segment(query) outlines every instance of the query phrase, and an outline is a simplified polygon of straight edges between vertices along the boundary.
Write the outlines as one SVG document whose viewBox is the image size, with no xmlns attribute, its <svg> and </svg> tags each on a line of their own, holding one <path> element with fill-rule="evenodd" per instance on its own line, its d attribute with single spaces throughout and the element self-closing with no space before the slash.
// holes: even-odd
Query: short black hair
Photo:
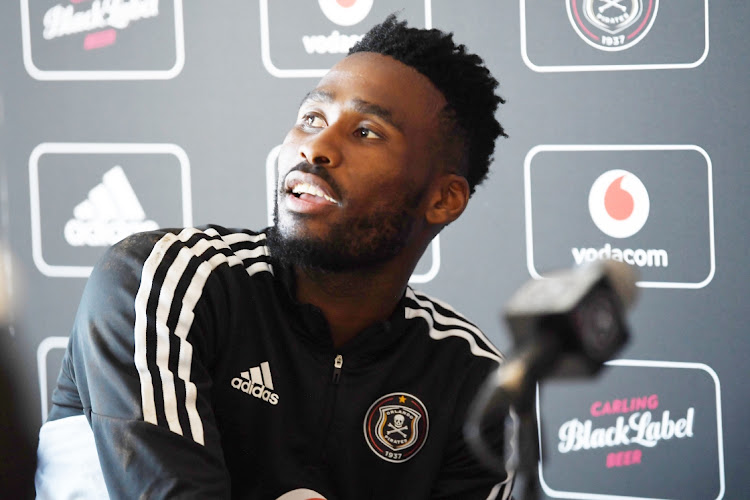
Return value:
<svg viewBox="0 0 750 500">
<path fill-rule="evenodd" d="M 349 55 L 360 52 L 371 52 L 389 56 L 415 69 L 429 79 L 448 101 L 445 111 L 453 123 L 453 129 L 463 141 L 462 169 L 473 194 L 476 185 L 480 184 L 487 176 L 497 136 L 508 137 L 495 116 L 498 104 L 506 102 L 494 92 L 499 84 L 484 65 L 482 58 L 467 51 L 463 44 L 457 45 L 453 40 L 453 34 L 434 29 L 409 28 L 405 21 L 398 21 L 395 15 L 391 14 L 385 20 L 368 31 L 361 40 L 350 49 Z"/>
</svg>

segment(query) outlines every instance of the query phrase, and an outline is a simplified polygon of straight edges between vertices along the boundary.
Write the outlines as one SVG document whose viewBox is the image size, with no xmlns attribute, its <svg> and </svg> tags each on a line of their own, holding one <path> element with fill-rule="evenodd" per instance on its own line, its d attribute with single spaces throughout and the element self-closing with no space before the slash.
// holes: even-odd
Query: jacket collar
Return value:
<svg viewBox="0 0 750 500">
<path fill-rule="evenodd" d="M 290 320 L 300 336 L 327 351 L 344 354 L 351 358 L 366 358 L 377 357 L 378 353 L 388 348 L 405 333 L 407 324 L 405 315 L 406 297 L 402 296 L 393 312 L 388 319 L 374 323 L 363 330 L 347 343 L 335 349 L 332 342 L 328 323 L 321 310 L 316 306 L 306 303 L 300 303 L 296 298 L 296 276 L 293 268 L 274 259 L 273 267 L 280 293 L 283 297 Z"/>
</svg>

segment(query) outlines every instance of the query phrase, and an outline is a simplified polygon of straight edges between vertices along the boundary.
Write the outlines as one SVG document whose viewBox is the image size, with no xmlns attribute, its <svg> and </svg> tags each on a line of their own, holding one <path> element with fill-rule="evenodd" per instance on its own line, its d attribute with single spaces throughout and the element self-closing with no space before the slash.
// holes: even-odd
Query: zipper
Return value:
<svg viewBox="0 0 750 500">
<path fill-rule="evenodd" d="M 338 387 L 340 381 L 343 364 L 343 356 L 340 354 L 336 354 L 334 360 L 331 382 L 327 384 L 326 393 L 323 406 L 323 413 L 321 423 L 321 428 L 326 430 L 320 436 L 320 440 L 317 448 L 320 453 L 318 460 L 323 465 L 327 463 L 327 450 L 330 432 L 336 412 L 336 407 Z"/>
<path fill-rule="evenodd" d="M 334 361 L 334 368 L 332 376 L 332 382 L 337 385 L 339 383 L 341 375 L 343 364 L 343 356 L 340 354 L 336 354 Z"/>
</svg>

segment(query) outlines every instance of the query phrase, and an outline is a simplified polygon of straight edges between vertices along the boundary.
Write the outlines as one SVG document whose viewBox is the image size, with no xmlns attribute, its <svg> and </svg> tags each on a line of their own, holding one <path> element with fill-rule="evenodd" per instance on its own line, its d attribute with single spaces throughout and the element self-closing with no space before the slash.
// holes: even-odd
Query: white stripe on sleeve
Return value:
<svg viewBox="0 0 750 500">
<path fill-rule="evenodd" d="M 152 377 L 147 364 L 146 345 L 147 323 L 146 312 L 147 304 L 153 284 L 154 275 L 166 251 L 178 238 L 173 234 L 169 233 L 157 242 L 145 262 L 143 267 L 140 285 L 134 301 L 135 311 L 134 340 L 134 362 L 140 380 L 142 407 L 144 421 L 157 425 L 157 420 Z"/>
<path fill-rule="evenodd" d="M 174 297 L 175 290 L 193 257 L 202 255 L 207 249 L 230 250 L 227 241 L 258 241 L 264 239 L 265 235 L 254 236 L 242 233 L 237 233 L 215 240 L 199 239 L 192 248 L 181 248 L 167 271 L 164 282 L 160 289 L 156 315 L 156 362 L 162 382 L 162 391 L 164 399 L 165 418 L 171 431 L 183 435 L 183 430 L 179 422 L 178 403 L 173 372 L 169 370 L 170 340 L 172 334 L 179 338 L 179 350 L 177 376 L 185 382 L 186 394 L 185 406 L 193 440 L 204 445 L 203 423 L 197 410 L 197 388 L 190 379 L 193 349 L 187 337 L 194 320 L 194 309 L 201 296 L 206 282 L 212 271 L 218 266 L 225 263 L 231 266 L 243 266 L 243 261 L 237 255 L 218 253 L 198 266 L 180 303 Z M 153 280 L 166 252 L 178 241 L 186 242 L 200 231 L 193 228 L 186 228 L 176 235 L 169 233 L 157 242 L 144 264 L 140 284 L 135 300 L 134 362 L 140 378 L 142 407 L 144 421 L 154 424 L 158 424 L 152 375 L 148 368 L 146 347 L 147 341 L 147 304 L 154 285 Z M 172 306 L 180 306 L 178 321 L 174 331 L 170 332 L 167 323 Z M 249 266 L 256 272 L 271 270 L 269 264 L 261 262 Z M 259 251 L 250 251 L 253 257 L 267 254 L 261 246 Z M 217 231 L 210 228 L 205 231 L 206 235 L 219 236 Z"/>
<path fill-rule="evenodd" d="M 481 330 L 469 322 L 461 319 L 448 317 L 436 311 L 433 303 L 440 305 L 441 307 L 454 313 L 458 316 L 462 316 L 447 304 L 431 297 L 427 297 L 424 299 L 420 299 L 411 288 L 407 288 L 406 296 L 410 298 L 429 311 L 436 321 L 442 325 L 449 326 L 459 326 L 468 330 L 481 340 L 498 359 L 498 361 L 503 359 L 503 355 L 487 338 Z M 473 343 L 476 344 L 476 340 L 472 339 Z M 433 322 L 430 322 L 431 327 Z"/>
</svg>

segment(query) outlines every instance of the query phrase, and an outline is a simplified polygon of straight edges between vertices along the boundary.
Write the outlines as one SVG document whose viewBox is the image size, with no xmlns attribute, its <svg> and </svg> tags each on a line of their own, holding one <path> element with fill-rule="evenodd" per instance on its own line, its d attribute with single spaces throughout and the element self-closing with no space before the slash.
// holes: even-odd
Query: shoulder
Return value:
<svg viewBox="0 0 750 500">
<path fill-rule="evenodd" d="M 113 270 L 121 277 L 129 270 L 145 275 L 156 273 L 157 269 L 171 267 L 190 267 L 201 266 L 211 270 L 222 265 L 235 266 L 271 271 L 270 260 L 265 243 L 266 237 L 265 233 L 248 230 L 229 229 L 215 225 L 199 227 L 164 229 L 134 234 L 113 245 L 105 254 L 95 268 L 95 273 L 106 273 Z"/>
<path fill-rule="evenodd" d="M 186 293 L 197 299 L 202 296 L 207 283 L 214 283 L 213 289 L 216 294 L 225 289 L 230 290 L 245 283 L 249 276 L 274 274 L 265 244 L 265 233 L 246 230 L 231 230 L 216 225 L 194 228 L 163 229 L 131 235 L 109 248 L 95 266 L 85 287 L 79 312 L 85 312 L 91 308 L 111 307 L 117 304 L 131 309 L 134 301 L 137 309 L 139 304 L 144 307 L 148 301 L 163 295 L 164 299 Z"/>
<path fill-rule="evenodd" d="M 421 319 L 426 323 L 429 339 L 439 345 L 444 341 L 457 349 L 461 353 L 470 358 L 489 360 L 499 364 L 504 359 L 501 353 L 478 327 L 464 316 L 449 305 L 435 298 L 407 287 L 405 307 L 405 315 L 407 320 Z"/>
</svg>

